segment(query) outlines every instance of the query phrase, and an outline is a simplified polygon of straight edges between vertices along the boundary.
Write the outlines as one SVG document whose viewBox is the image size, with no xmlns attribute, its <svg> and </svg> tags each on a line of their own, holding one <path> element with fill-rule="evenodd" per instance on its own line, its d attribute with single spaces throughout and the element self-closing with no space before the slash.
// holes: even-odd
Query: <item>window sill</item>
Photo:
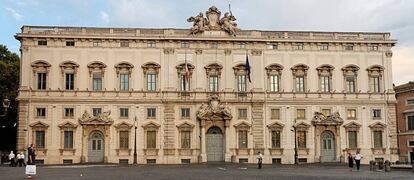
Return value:
<svg viewBox="0 0 414 180">
<path fill-rule="evenodd" d="M 132 149 L 126 148 L 119 148 L 121 149 L 116 149 L 117 155 L 122 156 L 122 155 L 129 156 L 131 153 Z"/>
<path fill-rule="evenodd" d="M 70 148 L 65 148 L 61 149 L 58 150 L 60 150 L 60 154 L 64 156 L 65 155 L 74 155 L 76 151 L 76 149 Z"/>
<path fill-rule="evenodd" d="M 276 147 L 272 147 L 274 148 L 269 148 L 270 154 L 273 155 L 283 155 L 284 148 Z"/>
<path fill-rule="evenodd" d="M 143 149 L 144 153 L 144 155 L 151 156 L 157 156 L 159 151 L 159 149 L 153 148 L 146 148 L 148 149 Z"/>
</svg>

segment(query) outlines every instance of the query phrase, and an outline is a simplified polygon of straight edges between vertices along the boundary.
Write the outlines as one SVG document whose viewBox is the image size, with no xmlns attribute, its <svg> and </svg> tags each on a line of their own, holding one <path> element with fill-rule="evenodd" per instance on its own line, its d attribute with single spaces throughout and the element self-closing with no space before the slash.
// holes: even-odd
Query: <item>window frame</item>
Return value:
<svg viewBox="0 0 414 180">
<path fill-rule="evenodd" d="M 150 107 L 145 110 L 147 110 L 147 114 L 146 112 L 147 116 L 146 115 L 147 119 L 156 119 L 157 115 L 157 109 L 154 107 Z"/>
</svg>

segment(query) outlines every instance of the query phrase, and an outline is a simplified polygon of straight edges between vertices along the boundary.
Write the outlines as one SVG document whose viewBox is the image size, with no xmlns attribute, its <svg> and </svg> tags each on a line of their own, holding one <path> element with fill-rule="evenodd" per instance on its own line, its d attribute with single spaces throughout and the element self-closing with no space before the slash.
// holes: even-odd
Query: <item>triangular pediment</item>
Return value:
<svg viewBox="0 0 414 180">
<path fill-rule="evenodd" d="M 386 128 L 386 124 L 379 122 L 375 122 L 377 123 L 374 123 L 368 126 L 371 128 L 374 129 L 382 129 Z"/>
<path fill-rule="evenodd" d="M 249 130 L 251 126 L 249 123 L 243 121 L 243 122 L 238 123 L 234 125 L 235 128 L 239 130 Z"/>
<path fill-rule="evenodd" d="M 157 129 L 161 126 L 160 125 L 154 122 L 149 122 L 141 126 L 144 128 L 147 129 Z"/>
<path fill-rule="evenodd" d="M 346 129 L 353 128 L 360 128 L 361 126 L 361 125 L 355 122 L 351 122 L 349 123 L 345 125 L 344 124 L 344 128 L 348 128 Z"/>
<path fill-rule="evenodd" d="M 183 122 L 185 123 L 182 123 L 178 125 L 177 124 L 177 128 L 193 128 L 194 126 L 194 125 L 187 122 Z"/>
<path fill-rule="evenodd" d="M 126 122 L 122 122 L 120 123 L 119 123 L 113 126 L 116 128 L 119 129 L 129 129 L 133 127 L 134 126 Z"/>
<path fill-rule="evenodd" d="M 299 130 L 307 130 L 311 125 L 308 124 L 304 122 L 302 122 L 295 124 L 294 127 Z"/>
<path fill-rule="evenodd" d="M 62 123 L 57 126 L 60 128 L 76 128 L 78 125 L 68 121 L 63 123 Z"/>
<path fill-rule="evenodd" d="M 277 122 L 275 122 L 266 126 L 270 129 L 280 129 L 278 130 L 283 129 L 284 125 L 284 124 Z"/>
<path fill-rule="evenodd" d="M 30 125 L 29 126 L 33 128 L 47 128 L 50 126 L 47 124 L 39 121 L 37 122 L 36 122 Z"/>
</svg>

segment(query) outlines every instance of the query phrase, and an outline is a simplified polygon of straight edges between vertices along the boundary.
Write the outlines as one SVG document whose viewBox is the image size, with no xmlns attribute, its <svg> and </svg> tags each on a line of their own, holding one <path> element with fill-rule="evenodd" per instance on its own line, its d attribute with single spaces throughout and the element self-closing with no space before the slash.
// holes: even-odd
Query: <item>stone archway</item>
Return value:
<svg viewBox="0 0 414 180">
<path fill-rule="evenodd" d="M 223 142 L 224 142 L 223 138 L 223 134 L 220 128 L 216 126 L 213 126 L 209 128 L 206 133 L 206 141 L 207 157 L 207 161 L 210 162 L 217 162 L 224 161 L 224 149 Z"/>
</svg>

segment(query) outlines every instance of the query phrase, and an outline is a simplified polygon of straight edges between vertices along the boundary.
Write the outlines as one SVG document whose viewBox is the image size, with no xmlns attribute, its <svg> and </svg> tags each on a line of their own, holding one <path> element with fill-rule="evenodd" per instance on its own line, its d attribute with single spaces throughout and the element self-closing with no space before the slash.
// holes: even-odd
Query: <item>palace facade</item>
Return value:
<svg viewBox="0 0 414 180">
<path fill-rule="evenodd" d="M 233 15 L 226 13 L 223 17 L 217 8 L 211 7 L 207 12 L 188 19 L 194 26 L 190 29 L 96 28 L 90 27 L 24 26 L 15 37 L 21 42 L 21 74 L 19 94 L 18 151 L 25 150 L 31 142 L 37 145 L 37 158 L 39 163 L 52 164 L 97 162 L 112 163 L 133 163 L 136 149 L 138 164 L 154 163 L 163 164 L 196 163 L 217 161 L 255 163 L 257 153 L 262 151 L 265 163 L 294 164 L 296 150 L 298 162 L 344 162 L 348 152 L 354 154 L 359 149 L 364 156 L 363 163 L 373 160 L 398 160 L 395 103 L 395 95 L 392 84 L 392 48 L 397 41 L 390 38 L 390 33 L 268 31 L 238 29 Z M 247 58 L 249 63 L 246 69 Z"/>
</svg>

